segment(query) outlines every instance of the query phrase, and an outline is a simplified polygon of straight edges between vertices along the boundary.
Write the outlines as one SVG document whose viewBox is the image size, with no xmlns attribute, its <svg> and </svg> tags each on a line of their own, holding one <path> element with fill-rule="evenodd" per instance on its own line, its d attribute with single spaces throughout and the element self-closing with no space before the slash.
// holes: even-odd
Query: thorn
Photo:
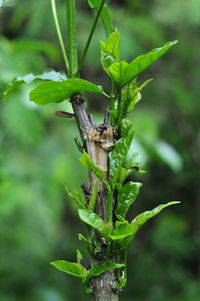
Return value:
<svg viewBox="0 0 200 301">
<path fill-rule="evenodd" d="M 68 118 L 72 118 L 75 117 L 75 114 L 62 111 L 57 111 L 54 113 L 56 116 Z"/>
</svg>

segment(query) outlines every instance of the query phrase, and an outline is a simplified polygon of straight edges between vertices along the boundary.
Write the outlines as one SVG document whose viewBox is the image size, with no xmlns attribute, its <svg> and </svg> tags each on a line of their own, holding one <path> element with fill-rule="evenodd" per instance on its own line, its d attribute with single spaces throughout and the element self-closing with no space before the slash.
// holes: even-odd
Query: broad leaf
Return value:
<svg viewBox="0 0 200 301">
<path fill-rule="evenodd" d="M 112 24 L 111 14 L 109 9 L 107 5 L 105 3 L 100 16 L 106 33 L 106 36 L 109 36 L 112 32 L 113 31 Z M 88 0 L 88 3 L 91 8 L 93 8 L 98 11 L 99 8 L 101 4 L 102 0 Z"/>
<path fill-rule="evenodd" d="M 91 157 L 89 156 L 87 152 L 84 151 L 82 157 L 80 158 L 80 162 L 81 162 L 83 166 L 87 168 L 95 174 L 99 179 L 104 180 L 105 176 L 105 174 L 103 170 L 101 168 L 94 164 L 94 162 L 93 162 Z"/>
<path fill-rule="evenodd" d="M 101 61 L 102 65 L 105 70 L 111 66 L 111 64 L 117 61 L 119 61 L 120 55 L 120 34 L 117 30 L 111 34 L 108 38 L 105 44 L 104 42 L 100 41 L 101 55 Z"/>
<path fill-rule="evenodd" d="M 109 166 L 109 178 L 111 185 L 112 189 L 114 190 L 118 177 L 119 177 L 121 168 L 124 162 L 131 144 L 132 140 L 133 140 L 134 132 L 129 128 L 126 129 L 122 127 L 122 129 L 123 133 L 127 133 L 126 137 L 122 138 L 119 139 L 116 143 L 113 149 L 109 154 L 110 163 Z"/>
<path fill-rule="evenodd" d="M 131 223 L 133 230 L 133 236 L 139 230 L 144 223 L 159 213 L 165 208 L 172 205 L 181 203 L 178 201 L 174 201 L 176 202 L 171 202 L 164 204 L 162 204 L 156 207 L 152 210 L 148 211 L 146 211 L 137 216 Z"/>
<path fill-rule="evenodd" d="M 86 207 L 85 201 L 83 201 L 79 193 L 77 192 L 71 193 L 65 185 L 65 189 L 70 198 L 72 198 L 76 203 L 78 207 L 78 208 L 85 209 Z"/>
<path fill-rule="evenodd" d="M 125 61 L 122 61 L 114 63 L 107 69 L 108 73 L 117 84 L 121 87 L 123 87 L 124 79 L 126 77 L 126 73 L 129 66 L 129 64 Z"/>
<path fill-rule="evenodd" d="M 142 185 L 141 183 L 135 182 L 128 182 L 128 183 L 124 185 L 118 195 L 118 202 L 116 211 L 116 215 L 118 216 L 125 217 L 131 204 L 135 201 L 137 196 L 139 192 L 139 190 Z"/>
<path fill-rule="evenodd" d="M 93 211 L 85 209 L 79 209 L 78 212 L 80 219 L 87 224 L 96 229 L 105 237 L 107 236 L 107 227 L 103 220 L 96 214 Z"/>
<path fill-rule="evenodd" d="M 54 266 L 58 269 L 64 272 L 72 275 L 82 279 L 84 280 L 86 278 L 87 272 L 87 271 L 81 264 L 75 263 L 70 262 L 62 260 L 59 260 L 49 263 Z"/>
<path fill-rule="evenodd" d="M 87 278 L 89 280 L 90 278 L 99 276 L 105 272 L 110 270 L 124 267 L 124 264 L 120 264 L 111 262 L 106 262 L 108 263 L 103 263 L 94 265 L 89 271 Z"/>
<path fill-rule="evenodd" d="M 174 45 L 178 42 L 176 41 L 172 41 L 174 42 L 169 42 L 164 45 L 163 47 L 157 48 L 146 54 L 138 57 L 131 62 L 128 68 L 124 80 L 123 78 L 122 86 L 125 86 L 130 80 L 134 78 L 143 71 L 155 62 L 164 54 Z"/>
<path fill-rule="evenodd" d="M 132 232 L 130 235 L 128 235 L 121 240 L 119 240 L 118 244 L 121 249 L 127 249 L 129 245 L 132 241 L 134 239 L 135 235 L 139 229 L 140 229 L 143 224 L 156 215 L 165 208 L 171 205 L 177 204 L 181 202 L 170 202 L 166 204 L 162 204 L 153 209 L 154 210 L 144 212 L 139 215 L 131 222 Z"/>
<path fill-rule="evenodd" d="M 155 62 L 164 54 L 174 45 L 178 42 L 177 41 L 173 41 L 173 42 L 166 43 L 163 47 L 157 48 L 148 53 L 144 55 L 139 56 L 135 59 L 129 64 L 123 61 L 115 63 L 112 64 L 108 69 L 109 72 L 111 76 L 116 82 L 120 87 L 124 87 L 127 84 L 139 74 L 146 69 Z"/>
<path fill-rule="evenodd" d="M 133 230 L 132 225 L 127 222 L 128 221 L 120 222 L 117 221 L 116 223 L 116 227 L 115 228 L 110 235 L 110 237 L 114 240 L 120 240 L 124 238 L 133 234 Z"/>
<path fill-rule="evenodd" d="M 57 81 L 62 81 L 67 80 L 67 76 L 62 72 L 57 72 L 51 69 L 49 69 L 40 74 L 41 75 L 28 74 L 24 76 L 14 78 L 8 85 L 4 93 L 4 98 L 13 90 L 19 86 L 23 84 L 29 84 L 37 80 L 41 80 L 48 81 L 46 80 Z"/>
<path fill-rule="evenodd" d="M 83 92 L 91 92 L 95 93 L 104 94 L 102 87 L 94 84 L 85 80 L 84 80 L 77 78 L 73 78 L 61 82 L 57 81 L 52 81 L 46 82 L 41 84 L 33 90 L 31 91 L 30 96 L 31 101 L 32 101 L 40 105 L 45 105 L 45 104 L 62 102 L 62 101 L 70 99 L 70 97 L 76 94 Z"/>
</svg>

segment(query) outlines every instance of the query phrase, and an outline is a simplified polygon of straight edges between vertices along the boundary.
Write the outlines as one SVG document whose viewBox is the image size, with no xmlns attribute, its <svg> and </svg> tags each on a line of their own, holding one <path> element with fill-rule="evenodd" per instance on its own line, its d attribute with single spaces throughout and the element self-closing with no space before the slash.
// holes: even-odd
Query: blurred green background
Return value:
<svg viewBox="0 0 200 301">
<path fill-rule="evenodd" d="M 179 43 L 139 78 L 139 83 L 151 77 L 155 79 L 143 92 L 143 100 L 137 105 L 134 113 L 130 116 L 136 129 L 136 138 L 131 151 L 139 152 L 138 161 L 148 170 L 147 174 L 133 179 L 144 182 L 141 193 L 130 214 L 130 218 L 163 202 L 181 200 L 182 204 L 168 209 L 146 225 L 138 234 L 129 251 L 128 285 L 121 294 L 121 301 L 200 301 L 200 158 L 199 154 L 200 136 L 199 128 L 200 60 L 200 0 L 142 0 L 125 0 L 123 1 L 109 1 L 112 8 L 114 23 L 122 35 L 122 56 L 129 60 L 169 41 L 177 39 Z M 0 100 L 0 301 L 55 301 L 92 300 L 91 296 L 84 294 L 79 281 L 54 269 L 48 262 L 58 259 L 75 260 L 75 251 L 78 247 L 85 255 L 84 248 L 76 237 L 83 227 L 78 218 L 74 206 L 65 193 L 64 183 L 72 190 L 79 190 L 79 184 L 86 179 L 86 173 L 79 163 L 80 154 L 76 148 L 73 138 L 78 132 L 74 121 L 55 117 L 54 112 L 59 109 L 71 110 L 69 103 L 50 105 L 41 108 L 28 101 L 28 93 L 33 86 L 25 85 L 12 93 L 6 102 Z M 51 13 L 50 0 L 6 0 L 6 6 L 0 9 L 0 93 L 15 76 L 20 76 L 30 73 L 41 74 L 46 68 L 53 68 L 58 71 L 64 70 Z M 99 39 L 105 40 L 103 29 L 99 26 L 92 44 L 83 73 L 84 78 L 107 87 L 107 79 L 101 70 L 98 57 L 99 51 Z M 79 1 L 78 29 L 80 52 L 86 40 L 94 13 L 88 9 L 86 1 Z M 102 121 L 101 113 L 107 101 L 93 95 L 88 95 L 88 112 L 95 112 L 96 121 Z M 59 0 L 58 9 L 64 34 L 66 37 L 65 0 Z"/>
</svg>

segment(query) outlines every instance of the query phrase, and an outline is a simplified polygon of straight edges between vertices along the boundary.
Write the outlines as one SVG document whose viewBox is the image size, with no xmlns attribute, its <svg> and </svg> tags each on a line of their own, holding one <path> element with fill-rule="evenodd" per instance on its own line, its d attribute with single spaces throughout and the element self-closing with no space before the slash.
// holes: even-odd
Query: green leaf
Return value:
<svg viewBox="0 0 200 301">
<path fill-rule="evenodd" d="M 84 243 L 88 244 L 89 242 L 87 238 L 81 234 L 78 234 L 78 238 L 79 240 L 84 242 Z"/>
<path fill-rule="evenodd" d="M 88 209 L 92 211 L 94 211 L 97 197 L 98 189 L 98 179 L 96 179 L 93 184 L 92 194 L 90 200 L 89 199 Z"/>
<path fill-rule="evenodd" d="M 124 238 L 133 234 L 133 229 L 131 224 L 130 224 L 126 221 L 122 222 L 117 221 L 116 224 L 115 229 L 111 232 L 110 237 L 114 240 L 120 240 Z"/>
<path fill-rule="evenodd" d="M 76 15 L 75 0 L 67 0 L 67 23 L 68 35 L 69 55 L 69 76 L 70 78 L 74 76 L 76 73 L 78 69 L 78 62 L 77 43 L 76 24 Z"/>
<path fill-rule="evenodd" d="M 181 203 L 178 201 L 172 201 L 174 202 L 165 203 L 167 204 L 162 204 L 156 207 L 152 210 L 148 211 L 146 211 L 142 213 L 135 218 L 133 220 L 131 223 L 133 230 L 133 236 L 139 230 L 144 223 L 159 213 L 165 208 L 172 205 Z"/>
<path fill-rule="evenodd" d="M 132 127 L 132 123 L 129 119 L 125 118 L 122 120 L 121 131 L 121 136 L 122 138 L 126 138 L 129 134 L 131 130 Z"/>
<path fill-rule="evenodd" d="M 19 86 L 23 84 L 29 84 L 37 80 L 41 80 L 48 81 L 46 80 L 57 81 L 62 81 L 67 80 L 67 76 L 62 72 L 57 72 L 51 69 L 49 69 L 40 74 L 41 75 L 28 74 L 24 76 L 14 78 L 8 85 L 6 88 L 6 90 L 4 92 L 4 98 L 13 90 Z"/>
<path fill-rule="evenodd" d="M 141 93 L 140 93 L 146 85 L 147 85 L 154 79 L 150 79 L 146 81 L 139 87 L 136 86 L 136 82 L 135 80 L 131 82 L 128 88 L 128 95 L 126 96 L 128 101 L 127 106 L 127 108 L 126 108 L 128 112 L 132 111 L 137 103 L 141 100 Z"/>
<path fill-rule="evenodd" d="M 130 206 L 136 199 L 137 196 L 139 192 L 139 190 L 142 185 L 141 183 L 135 182 L 128 182 L 128 183 L 124 185 L 118 195 L 118 200 L 116 212 L 117 217 L 118 215 L 125 218 L 126 214 L 127 213 Z"/>
<path fill-rule="evenodd" d="M 122 138 L 119 139 L 116 143 L 113 149 L 109 154 L 110 161 L 109 168 L 109 178 L 111 185 L 112 189 L 114 189 L 120 173 L 121 168 L 124 162 L 133 139 L 134 133 L 130 128 L 128 129 L 127 127 L 127 133 L 126 137 Z M 125 133 L 126 132 L 125 128 L 122 129 L 123 133 Z"/>
<path fill-rule="evenodd" d="M 120 55 L 120 34 L 117 30 L 111 34 L 108 38 L 105 44 L 104 42 L 100 41 L 101 55 L 101 62 L 104 69 L 105 70 L 107 70 L 113 62 L 119 61 Z"/>
<path fill-rule="evenodd" d="M 124 78 L 125 78 L 127 70 L 129 66 L 129 64 L 125 61 L 121 61 L 119 62 L 113 63 L 107 70 L 108 73 L 115 82 L 121 87 L 123 87 Z"/>
<path fill-rule="evenodd" d="M 96 229 L 105 237 L 107 236 L 107 227 L 103 220 L 96 214 L 92 211 L 87 209 L 79 209 L 78 212 L 80 219 L 86 223 L 87 224 Z"/>
<path fill-rule="evenodd" d="M 78 208 L 85 209 L 86 207 L 85 201 L 83 201 L 79 193 L 77 192 L 71 193 L 65 185 L 65 189 L 70 198 L 72 198 L 76 203 L 78 207 Z"/>
<path fill-rule="evenodd" d="M 88 274 L 87 279 L 88 280 L 93 277 L 96 277 L 101 275 L 105 272 L 110 270 L 124 267 L 124 264 L 120 264 L 111 262 L 107 262 L 107 263 L 96 264 L 90 269 Z"/>
<path fill-rule="evenodd" d="M 80 264 L 81 264 L 81 261 L 83 257 L 80 251 L 79 250 L 78 248 L 77 251 L 77 263 Z"/>
<path fill-rule="evenodd" d="M 123 80 L 123 84 L 121 85 L 125 86 L 130 80 L 134 78 L 143 71 L 155 62 L 164 54 L 174 45 L 178 42 L 176 41 L 172 41 L 174 42 L 169 42 L 167 43 L 163 46 L 159 48 L 157 48 L 146 54 L 138 57 L 131 62 L 127 70 L 125 78 Z"/>
<path fill-rule="evenodd" d="M 69 79 L 61 82 L 57 81 L 51 81 L 40 84 L 40 85 L 30 92 L 30 100 L 40 105 L 45 105 L 45 104 L 62 102 L 62 101 L 70 99 L 71 96 L 82 92 L 90 92 L 102 94 L 104 93 L 102 87 L 94 84 L 85 80 L 80 79 L 76 78 L 72 78 L 74 79 Z"/>
<path fill-rule="evenodd" d="M 57 268 L 57 269 L 82 279 L 85 279 L 87 274 L 87 270 L 80 264 L 74 263 L 67 261 L 62 260 L 59 260 L 49 263 Z"/>
<path fill-rule="evenodd" d="M 131 223 L 132 232 L 132 234 L 130 230 L 130 235 L 127 235 L 127 236 L 120 240 L 119 239 L 118 245 L 121 250 L 126 249 L 127 249 L 129 245 L 135 236 L 135 235 L 139 229 L 140 229 L 143 224 L 156 215 L 165 208 L 172 205 L 180 203 L 181 202 L 170 202 L 166 204 L 162 204 L 153 209 L 154 210 L 144 212 L 137 216 Z M 128 232 L 126 233 L 128 234 Z M 114 237 L 113 238 L 114 240 Z"/>
<path fill-rule="evenodd" d="M 94 164 L 94 162 L 93 162 L 91 157 L 89 156 L 87 152 L 84 151 L 82 157 L 80 158 L 80 162 L 81 162 L 83 166 L 87 168 L 95 174 L 99 179 L 104 180 L 105 176 L 105 174 L 103 170 L 101 168 Z"/>
<path fill-rule="evenodd" d="M 106 33 L 106 36 L 109 36 L 112 32 L 113 31 L 112 24 L 111 14 L 109 9 L 107 5 L 105 3 L 104 5 L 100 16 Z M 97 12 L 101 4 L 102 0 L 88 0 L 88 3 L 90 7 L 95 9 Z"/>
<path fill-rule="evenodd" d="M 112 64 L 108 69 L 109 72 L 112 77 L 120 87 L 124 87 L 127 84 L 139 74 L 146 69 L 155 62 L 164 54 L 174 45 L 178 42 L 177 41 L 173 41 L 173 42 L 166 43 L 163 47 L 157 48 L 148 53 L 144 55 L 139 56 L 135 59 L 129 64 L 123 61 L 115 63 Z"/>
<path fill-rule="evenodd" d="M 0 0 L 0 7 L 3 6 L 4 2 L 4 0 Z"/>
</svg>

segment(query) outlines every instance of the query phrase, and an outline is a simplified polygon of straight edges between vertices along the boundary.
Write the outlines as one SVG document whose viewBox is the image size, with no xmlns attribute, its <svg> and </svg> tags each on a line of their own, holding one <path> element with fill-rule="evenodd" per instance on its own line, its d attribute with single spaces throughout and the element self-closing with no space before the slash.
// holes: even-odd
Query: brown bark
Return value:
<svg viewBox="0 0 200 301">
<path fill-rule="evenodd" d="M 94 124 L 90 116 L 86 114 L 83 105 L 83 100 L 80 95 L 72 98 L 71 100 L 78 126 L 83 140 L 84 146 L 86 150 L 92 159 L 94 163 L 100 167 L 105 173 L 106 178 L 108 179 L 108 157 L 109 151 L 113 148 L 114 144 L 114 130 L 111 125 L 107 124 L 107 120 L 104 124 L 96 125 Z M 117 279 L 115 274 L 115 270 L 110 270 L 98 277 L 94 277 L 91 281 L 91 288 L 95 296 L 96 301 L 118 301 L 118 294 L 115 288 L 117 284 Z M 98 194 L 96 202 L 95 212 L 107 223 L 107 203 L 106 192 L 102 182 L 99 179 L 98 184 Z M 99 263 L 103 263 L 106 253 L 107 248 L 105 239 L 96 231 L 93 231 L 93 235 L 97 240 L 100 251 L 96 256 L 92 256 L 92 265 Z M 89 172 L 89 194 L 91 193 L 94 181 L 95 181 L 96 177 L 92 172 Z"/>
</svg>

